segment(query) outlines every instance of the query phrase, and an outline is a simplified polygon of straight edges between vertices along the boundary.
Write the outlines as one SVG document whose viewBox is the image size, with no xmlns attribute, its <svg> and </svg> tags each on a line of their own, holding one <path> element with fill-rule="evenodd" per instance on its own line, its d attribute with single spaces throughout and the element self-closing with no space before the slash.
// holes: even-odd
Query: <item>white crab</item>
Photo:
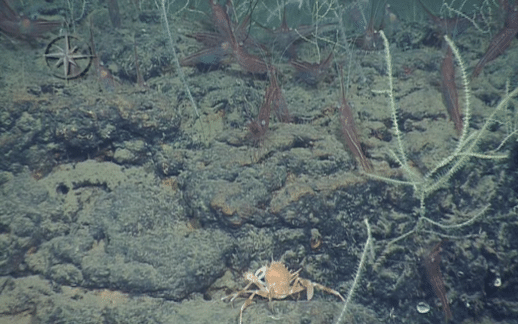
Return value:
<svg viewBox="0 0 518 324">
<path fill-rule="evenodd" d="M 241 307 L 239 324 L 242 324 L 242 317 L 244 309 L 250 305 L 254 296 L 258 295 L 262 297 L 267 298 L 271 301 L 273 299 L 283 299 L 291 295 L 307 290 L 307 301 L 312 299 L 315 287 L 334 295 L 345 301 L 339 292 L 324 286 L 299 277 L 299 273 L 301 269 L 292 273 L 280 262 L 276 261 L 272 261 L 270 266 L 264 266 L 257 270 L 254 275 L 252 272 L 246 272 L 244 276 L 248 283 L 244 289 L 238 292 L 223 298 L 223 300 L 228 299 L 232 302 L 239 296 L 243 294 L 251 294 Z M 258 289 L 254 290 L 248 289 L 254 284 Z"/>
</svg>

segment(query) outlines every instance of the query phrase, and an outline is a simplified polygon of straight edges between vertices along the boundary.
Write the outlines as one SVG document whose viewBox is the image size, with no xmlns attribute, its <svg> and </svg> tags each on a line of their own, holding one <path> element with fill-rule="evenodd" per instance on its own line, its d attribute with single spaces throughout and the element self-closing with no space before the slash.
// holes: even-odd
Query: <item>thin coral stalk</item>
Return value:
<svg viewBox="0 0 518 324">
<path fill-rule="evenodd" d="M 362 274 L 366 266 L 367 258 L 368 251 L 371 251 L 371 257 L 374 257 L 373 251 L 371 229 L 370 225 L 367 219 L 364 219 L 364 223 L 366 224 L 367 232 L 367 238 L 357 269 L 353 282 L 350 288 L 345 302 L 341 312 L 338 318 L 334 324 L 340 324 L 345 315 L 348 313 L 348 307 L 351 302 L 357 287 Z"/>
</svg>

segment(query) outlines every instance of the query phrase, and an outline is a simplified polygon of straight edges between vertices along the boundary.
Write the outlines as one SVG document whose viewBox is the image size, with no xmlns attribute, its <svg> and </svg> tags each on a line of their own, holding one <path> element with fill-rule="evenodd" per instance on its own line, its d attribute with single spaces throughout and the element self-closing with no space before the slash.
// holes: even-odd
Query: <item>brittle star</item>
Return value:
<svg viewBox="0 0 518 324">
<path fill-rule="evenodd" d="M 89 54 L 85 54 L 78 51 L 80 47 L 76 46 L 71 47 L 70 39 L 77 39 L 76 37 L 66 34 L 55 39 L 48 45 L 45 53 L 45 57 L 48 64 L 50 67 L 49 60 L 58 60 L 54 65 L 55 68 L 59 68 L 63 64 L 64 77 L 57 75 L 56 76 L 66 80 L 73 79 L 82 75 L 87 71 L 90 66 L 92 58 L 90 47 L 87 47 Z M 82 68 L 77 61 L 84 59 L 88 59 L 89 61 L 86 67 Z M 60 39 L 64 39 L 64 46 L 63 48 L 56 44 Z M 56 52 L 49 53 L 52 47 L 58 48 Z"/>
</svg>

